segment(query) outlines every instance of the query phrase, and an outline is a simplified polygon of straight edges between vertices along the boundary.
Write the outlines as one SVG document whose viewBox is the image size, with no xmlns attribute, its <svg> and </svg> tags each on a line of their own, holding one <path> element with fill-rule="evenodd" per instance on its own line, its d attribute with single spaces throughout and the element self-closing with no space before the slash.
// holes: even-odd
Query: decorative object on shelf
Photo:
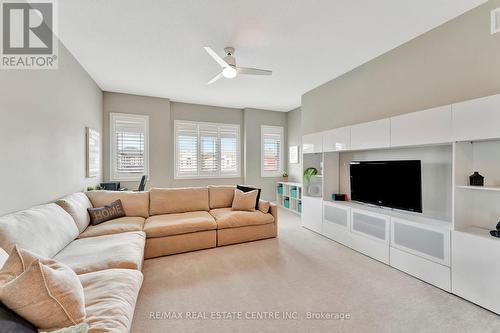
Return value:
<svg viewBox="0 0 500 333">
<path fill-rule="evenodd" d="M 332 199 L 335 201 L 347 201 L 347 195 L 345 194 L 339 194 L 335 193 L 337 194 L 332 194 Z"/>
<path fill-rule="evenodd" d="M 289 163 L 292 164 L 298 164 L 299 162 L 299 146 L 289 146 Z"/>
<path fill-rule="evenodd" d="M 100 172 L 100 133 L 92 128 L 86 127 L 86 177 L 89 178 L 99 176 Z"/>
<path fill-rule="evenodd" d="M 306 182 L 310 182 L 311 178 L 319 173 L 317 169 L 313 167 L 310 167 L 305 170 L 303 175 Z"/>
<path fill-rule="evenodd" d="M 492 230 L 490 231 L 490 235 L 494 237 L 500 238 L 500 222 L 498 222 L 496 226 L 496 230 Z"/>
<path fill-rule="evenodd" d="M 476 171 L 475 170 L 474 174 L 469 177 L 470 181 L 470 186 L 484 186 L 484 177 L 481 175 Z"/>
<path fill-rule="evenodd" d="M 282 176 L 284 182 L 287 182 L 288 180 L 288 173 L 285 171 L 283 171 Z"/>
<path fill-rule="evenodd" d="M 310 183 L 308 187 L 308 194 L 313 197 L 320 197 L 321 195 L 322 190 L 321 189 L 321 183 Z"/>
</svg>

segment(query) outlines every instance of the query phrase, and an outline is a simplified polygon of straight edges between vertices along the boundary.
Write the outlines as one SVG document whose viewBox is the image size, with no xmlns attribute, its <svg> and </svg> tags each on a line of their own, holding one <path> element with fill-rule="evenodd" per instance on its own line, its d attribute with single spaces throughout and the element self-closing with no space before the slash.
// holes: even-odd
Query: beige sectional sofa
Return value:
<svg viewBox="0 0 500 333">
<path fill-rule="evenodd" d="M 231 244 L 277 237 L 277 207 L 271 203 L 268 213 L 257 210 L 253 212 L 232 211 L 231 207 L 235 188 L 231 186 L 211 186 L 201 188 L 163 189 L 153 189 L 148 192 L 121 192 L 95 191 L 70 195 L 54 203 L 48 204 L 0 217 L 0 247 L 9 253 L 15 245 L 40 255 L 53 258 L 71 267 L 79 277 L 84 289 L 87 318 L 91 333 L 106 332 L 129 332 L 136 302 L 143 278 L 141 271 L 144 259 Z M 118 199 L 121 199 L 126 216 L 91 226 L 87 208 L 104 206 Z"/>
</svg>

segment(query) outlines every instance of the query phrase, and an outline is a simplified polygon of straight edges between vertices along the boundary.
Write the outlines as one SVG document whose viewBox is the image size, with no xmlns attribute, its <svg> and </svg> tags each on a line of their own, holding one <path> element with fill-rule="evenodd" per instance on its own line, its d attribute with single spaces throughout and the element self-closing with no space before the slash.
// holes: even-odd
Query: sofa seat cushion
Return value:
<svg viewBox="0 0 500 333">
<path fill-rule="evenodd" d="M 210 214 L 215 218 L 217 225 L 217 229 L 222 229 L 240 227 L 258 225 L 269 224 L 274 222 L 274 218 L 270 213 L 265 214 L 258 210 L 250 212 L 251 211 L 234 211 L 230 208 L 222 208 L 218 209 L 210 210 Z"/>
<path fill-rule="evenodd" d="M 82 274 L 102 270 L 114 268 L 123 268 L 141 270 L 142 266 L 145 243 L 145 236 L 144 232 L 136 231 L 138 232 L 131 232 L 78 239 L 71 243 L 54 257 L 55 259 L 65 264 L 74 270 L 78 274 Z"/>
<path fill-rule="evenodd" d="M 4 249 L 9 254 L 16 244 L 20 247 L 42 256 L 51 258 L 66 246 L 78 236 L 79 232 L 74 220 L 65 210 L 55 203 L 35 207 L 0 217 L 0 247 Z"/>
<path fill-rule="evenodd" d="M 78 238 L 96 237 L 97 236 L 116 234 L 121 233 L 135 231 L 142 231 L 144 225 L 145 219 L 141 217 L 124 217 L 104 222 L 94 226 L 89 225 L 85 231 L 78 236 Z"/>
<path fill-rule="evenodd" d="M 202 231 L 215 230 L 217 227 L 215 220 L 208 212 L 202 211 L 197 211 L 193 212 L 181 213 L 152 216 L 145 221 L 144 230 L 148 238 L 161 237 L 183 234 Z"/>
<path fill-rule="evenodd" d="M 78 276 L 83 286 L 85 298 L 86 321 L 89 325 L 89 333 L 122 332 L 129 332 L 139 291 L 142 284 L 143 276 L 141 272 L 137 270 L 119 269 L 106 270 L 89 273 Z"/>
</svg>

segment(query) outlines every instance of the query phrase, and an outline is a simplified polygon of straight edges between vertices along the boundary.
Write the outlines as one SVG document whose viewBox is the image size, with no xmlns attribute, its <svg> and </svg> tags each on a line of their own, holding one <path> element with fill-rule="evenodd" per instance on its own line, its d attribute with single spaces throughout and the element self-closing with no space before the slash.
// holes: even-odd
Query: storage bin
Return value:
<svg viewBox="0 0 500 333">
<path fill-rule="evenodd" d="M 290 208 L 290 203 L 289 198 L 285 198 L 284 201 L 284 207 L 286 208 Z"/>
<path fill-rule="evenodd" d="M 290 196 L 293 198 L 297 198 L 297 189 L 296 187 L 292 187 L 290 191 Z"/>
<path fill-rule="evenodd" d="M 278 185 L 277 188 L 277 193 L 281 195 L 283 195 L 283 187 L 282 185 Z"/>
</svg>

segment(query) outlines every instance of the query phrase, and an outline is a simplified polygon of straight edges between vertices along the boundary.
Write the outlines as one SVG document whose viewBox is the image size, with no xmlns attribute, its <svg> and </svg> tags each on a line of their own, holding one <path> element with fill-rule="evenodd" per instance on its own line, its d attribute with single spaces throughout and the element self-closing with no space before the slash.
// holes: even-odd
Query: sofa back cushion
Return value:
<svg viewBox="0 0 500 333">
<path fill-rule="evenodd" d="M 235 186 L 209 186 L 209 201 L 210 209 L 226 208 L 231 207 L 233 202 Z"/>
<path fill-rule="evenodd" d="M 82 192 L 78 192 L 58 200 L 56 203 L 63 208 L 66 212 L 70 214 L 74 220 L 78 228 L 80 233 L 86 229 L 90 222 L 90 218 L 87 209 L 92 208 L 92 204 L 86 195 Z"/>
<path fill-rule="evenodd" d="M 208 188 L 204 187 L 205 188 L 154 188 L 150 190 L 150 215 L 156 215 L 176 213 L 181 213 L 195 211 L 209 211 L 209 201 Z"/>
<path fill-rule="evenodd" d="M 65 247 L 79 235 L 79 231 L 72 217 L 63 209 L 55 203 L 38 206 L 22 211 L 0 217 L 0 245 L 6 252 L 10 253 L 16 244 L 20 247 L 45 257 L 52 257 Z"/>
<path fill-rule="evenodd" d="M 104 207 L 105 205 L 109 205 L 113 202 L 119 199 L 121 201 L 127 217 L 138 217 L 149 218 L 149 192 L 114 191 L 91 191 L 86 193 L 94 208 Z"/>
</svg>

